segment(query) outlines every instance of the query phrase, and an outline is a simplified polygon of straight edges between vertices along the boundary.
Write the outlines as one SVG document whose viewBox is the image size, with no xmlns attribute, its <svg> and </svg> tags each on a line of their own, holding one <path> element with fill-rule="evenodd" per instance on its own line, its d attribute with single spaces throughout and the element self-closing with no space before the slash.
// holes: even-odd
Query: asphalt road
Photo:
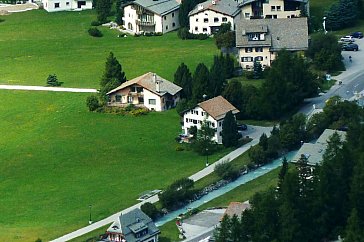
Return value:
<svg viewBox="0 0 364 242">
<path fill-rule="evenodd" d="M 359 51 L 342 51 L 343 60 L 346 67 L 346 71 L 337 76 L 331 77 L 336 80 L 337 80 L 336 84 L 327 92 L 317 97 L 308 99 L 305 100 L 305 105 L 298 111 L 303 113 L 308 114 L 313 111 L 313 104 L 317 108 L 323 108 L 325 105 L 325 101 L 331 97 L 336 95 L 340 96 L 345 99 L 349 99 L 353 97 L 356 92 L 360 92 L 364 90 L 364 38 L 362 39 L 355 39 L 355 43 L 359 45 Z M 349 56 L 352 56 L 352 62 L 349 61 Z M 343 84 L 339 85 L 340 80 Z"/>
</svg>

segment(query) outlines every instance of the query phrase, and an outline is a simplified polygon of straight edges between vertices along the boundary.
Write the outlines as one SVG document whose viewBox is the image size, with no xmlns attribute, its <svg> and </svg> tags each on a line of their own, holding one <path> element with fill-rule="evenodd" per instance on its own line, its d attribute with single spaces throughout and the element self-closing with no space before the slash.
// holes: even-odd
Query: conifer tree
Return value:
<svg viewBox="0 0 364 242">
<path fill-rule="evenodd" d="M 210 76 L 209 75 L 209 71 L 205 64 L 201 63 L 200 62 L 197 66 L 193 76 L 192 95 L 194 102 L 197 103 L 203 101 L 203 95 L 207 95 L 207 98 L 211 98 L 211 94 L 209 91 L 209 80 Z"/>
<path fill-rule="evenodd" d="M 177 69 L 174 75 L 174 83 L 179 86 L 183 88 L 181 95 L 183 99 L 184 98 L 190 99 L 192 96 L 192 76 L 188 67 L 183 63 L 181 63 L 181 64 Z"/>
<path fill-rule="evenodd" d="M 105 65 L 105 70 L 100 82 L 100 87 L 101 85 L 100 92 L 101 96 L 105 96 L 107 94 L 106 93 L 122 84 L 122 83 L 126 81 L 125 73 L 122 71 L 122 67 L 112 52 L 111 51 L 109 55 L 107 58 Z"/>
<path fill-rule="evenodd" d="M 229 111 L 224 118 L 222 126 L 222 142 L 225 147 L 232 147 L 237 145 L 238 143 L 238 133 L 236 121 L 232 111 Z"/>
</svg>

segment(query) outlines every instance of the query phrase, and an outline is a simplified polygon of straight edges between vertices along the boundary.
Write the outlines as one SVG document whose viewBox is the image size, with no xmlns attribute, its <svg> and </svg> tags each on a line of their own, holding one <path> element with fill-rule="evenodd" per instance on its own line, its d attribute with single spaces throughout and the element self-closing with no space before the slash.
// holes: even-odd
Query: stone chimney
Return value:
<svg viewBox="0 0 364 242">
<path fill-rule="evenodd" d="M 156 92 L 158 92 L 158 94 L 161 90 L 160 85 L 162 81 L 161 80 L 157 80 L 157 77 L 155 73 L 153 75 L 153 80 L 156 86 Z"/>
</svg>

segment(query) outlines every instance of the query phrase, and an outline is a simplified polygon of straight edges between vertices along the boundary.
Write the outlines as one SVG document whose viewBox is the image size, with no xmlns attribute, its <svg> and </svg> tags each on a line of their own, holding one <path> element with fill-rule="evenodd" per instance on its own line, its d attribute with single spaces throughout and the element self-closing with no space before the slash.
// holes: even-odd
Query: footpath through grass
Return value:
<svg viewBox="0 0 364 242">
<path fill-rule="evenodd" d="M 2 102 L 0 109 L 0 145 L 1 149 L 0 158 L 0 241 L 35 241 L 38 237 L 46 241 L 77 229 L 88 224 L 90 203 L 92 207 L 92 217 L 94 222 L 136 203 L 139 194 L 146 190 L 163 189 L 178 178 L 186 177 L 203 168 L 205 158 L 191 151 L 176 151 L 177 144 L 174 139 L 180 131 L 179 118 L 175 110 L 159 113 L 154 112 L 140 117 L 121 116 L 88 112 L 85 103 L 85 98 L 89 94 L 0 90 L 0 98 Z M 222 156 L 222 152 L 212 156 L 211 161 Z"/>
<path fill-rule="evenodd" d="M 111 50 L 122 65 L 128 80 L 150 71 L 155 72 L 167 79 L 173 81 L 173 76 L 178 66 L 182 62 L 187 63 L 192 73 L 199 62 L 203 62 L 209 67 L 213 60 L 213 55 L 219 53 L 214 43 L 213 39 L 201 40 L 179 40 L 175 31 L 158 37 L 135 37 L 117 38 L 119 32 L 105 27 L 98 27 L 103 33 L 105 37 L 99 38 L 90 37 L 87 32 L 91 22 L 97 18 L 94 11 L 48 13 L 43 10 L 33 10 L 28 12 L 12 14 L 8 16 L 1 16 L 5 21 L 0 23 L 0 84 L 44 85 L 49 74 L 56 74 L 59 80 L 64 82 L 63 86 L 70 87 L 81 87 L 98 88 L 105 61 Z"/>
</svg>

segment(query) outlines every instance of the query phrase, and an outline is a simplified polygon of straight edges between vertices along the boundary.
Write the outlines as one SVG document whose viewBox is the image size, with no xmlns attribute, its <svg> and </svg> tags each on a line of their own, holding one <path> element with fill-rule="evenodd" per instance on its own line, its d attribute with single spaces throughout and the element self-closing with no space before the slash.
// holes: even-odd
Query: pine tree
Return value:
<svg viewBox="0 0 364 242">
<path fill-rule="evenodd" d="M 223 95 L 225 99 L 226 99 L 237 108 L 242 112 L 243 108 L 243 88 L 241 82 L 237 80 L 231 80 L 227 85 L 224 90 Z"/>
<path fill-rule="evenodd" d="M 268 147 L 268 138 L 266 134 L 264 132 L 260 137 L 259 141 L 259 145 L 262 147 L 264 151 L 266 151 Z"/>
<path fill-rule="evenodd" d="M 221 62 L 221 58 L 218 57 L 220 56 L 214 56 L 214 61 L 212 66 L 210 70 L 210 82 L 211 80 L 210 89 L 211 94 L 212 92 L 213 97 L 218 96 L 221 94 L 224 89 L 226 82 L 225 76 L 225 72 L 223 66 L 223 62 Z"/>
<path fill-rule="evenodd" d="M 107 21 L 107 17 L 109 16 L 111 12 L 112 2 L 111 0 L 97 0 L 96 6 L 97 18 L 99 22 L 104 23 Z"/>
<path fill-rule="evenodd" d="M 253 78 L 256 79 L 261 79 L 263 74 L 262 66 L 260 62 L 256 60 L 254 60 L 253 69 Z"/>
<path fill-rule="evenodd" d="M 222 142 L 225 147 L 232 147 L 237 145 L 238 143 L 238 133 L 236 121 L 232 111 L 229 111 L 225 116 L 223 121 L 222 128 Z"/>
<path fill-rule="evenodd" d="M 230 241 L 231 235 L 230 229 L 231 225 L 231 221 L 228 215 L 225 215 L 221 221 L 220 225 L 215 231 L 214 237 L 216 242 L 223 242 Z"/>
<path fill-rule="evenodd" d="M 105 96 L 107 94 L 106 93 L 122 84 L 122 83 L 126 81 L 125 73 L 122 71 L 122 67 L 112 52 L 111 51 L 109 55 L 107 58 L 105 65 L 105 70 L 100 82 L 100 87 L 101 85 L 100 92 L 101 96 Z"/>
<path fill-rule="evenodd" d="M 287 159 L 285 156 L 283 159 L 282 166 L 279 173 L 278 178 L 278 190 L 281 191 L 281 188 L 284 181 L 286 175 L 288 171 L 288 164 Z"/>
<path fill-rule="evenodd" d="M 181 63 L 181 64 L 177 69 L 174 75 L 174 83 L 179 86 L 183 88 L 181 95 L 183 99 L 184 98 L 190 99 L 192 96 L 192 85 L 193 81 L 192 80 L 192 76 L 190 72 L 188 67 L 183 63 Z"/>
<path fill-rule="evenodd" d="M 205 95 L 208 97 L 212 97 L 211 93 L 209 91 L 209 77 L 210 79 L 209 71 L 205 64 L 201 63 L 200 62 L 197 66 L 193 76 L 192 94 L 193 100 L 196 103 L 200 102 L 204 100 L 203 96 Z"/>
<path fill-rule="evenodd" d="M 364 232 L 363 221 L 361 222 L 356 209 L 354 207 L 351 212 L 351 214 L 348 220 L 346 229 L 345 242 L 364 242 Z"/>
</svg>

